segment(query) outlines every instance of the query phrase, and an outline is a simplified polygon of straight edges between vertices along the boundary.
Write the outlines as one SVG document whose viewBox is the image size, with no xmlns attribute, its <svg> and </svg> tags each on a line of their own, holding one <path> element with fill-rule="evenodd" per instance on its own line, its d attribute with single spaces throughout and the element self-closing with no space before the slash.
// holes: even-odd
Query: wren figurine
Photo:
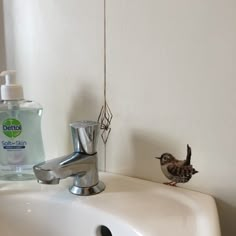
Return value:
<svg viewBox="0 0 236 236">
<path fill-rule="evenodd" d="M 156 157 L 154 158 L 160 159 L 161 169 L 163 173 L 171 182 L 165 183 L 165 184 L 173 186 L 176 186 L 177 183 L 185 183 L 189 181 L 194 174 L 195 174 L 199 172 L 195 170 L 191 164 L 191 157 L 192 151 L 191 153 L 191 148 L 188 144 L 187 147 L 187 155 L 185 160 L 177 160 L 173 155 L 169 153 L 165 153 L 160 156 L 162 157 Z"/>
</svg>

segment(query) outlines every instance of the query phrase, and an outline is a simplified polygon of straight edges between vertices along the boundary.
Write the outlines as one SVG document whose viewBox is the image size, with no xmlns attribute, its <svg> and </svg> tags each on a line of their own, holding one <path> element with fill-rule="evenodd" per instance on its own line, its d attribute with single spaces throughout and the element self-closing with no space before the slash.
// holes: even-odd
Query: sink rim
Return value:
<svg viewBox="0 0 236 236">
<path fill-rule="evenodd" d="M 209 195 L 181 188 L 176 188 L 149 181 L 121 175 L 104 172 L 100 172 L 100 178 L 106 185 L 105 191 L 99 194 L 87 197 L 81 196 L 79 197 L 69 193 L 68 189 L 72 182 L 72 178 L 62 180 L 59 185 L 41 185 L 36 183 L 36 181 L 14 182 L 0 181 L 0 198 L 5 196 L 14 198 L 18 196 L 25 197 L 35 197 L 45 201 L 53 196 L 56 201 L 73 204 L 76 206 L 86 205 L 107 214 L 115 217 L 125 223 L 126 223 L 142 235 L 156 235 L 156 231 L 161 229 L 159 224 L 159 228 L 154 225 L 154 219 L 158 216 L 159 212 L 154 212 L 151 208 L 162 209 L 161 206 L 151 205 L 150 202 L 155 199 L 156 196 L 166 197 L 168 201 L 171 201 L 172 206 L 176 207 L 173 202 L 174 201 L 183 204 L 188 211 L 192 207 L 196 210 L 200 209 L 199 212 L 202 223 L 204 225 L 208 224 L 210 228 L 205 235 L 210 236 L 221 236 L 220 230 L 219 219 L 214 198 Z M 124 207 L 121 205 L 125 203 L 126 198 L 127 200 L 133 199 L 133 203 Z M 136 205 L 142 201 L 143 206 L 148 207 L 145 209 L 136 209 L 140 207 Z M 134 217 L 135 214 L 127 210 L 145 214 L 145 217 L 138 215 Z M 166 219 L 161 219 L 163 224 Z M 116 204 L 121 208 L 113 206 Z M 161 201 L 165 204 L 165 199 Z M 168 216 L 168 210 L 167 212 L 165 216 Z M 149 202 L 145 202 L 146 198 Z M 141 221 L 143 225 L 140 225 Z"/>
</svg>

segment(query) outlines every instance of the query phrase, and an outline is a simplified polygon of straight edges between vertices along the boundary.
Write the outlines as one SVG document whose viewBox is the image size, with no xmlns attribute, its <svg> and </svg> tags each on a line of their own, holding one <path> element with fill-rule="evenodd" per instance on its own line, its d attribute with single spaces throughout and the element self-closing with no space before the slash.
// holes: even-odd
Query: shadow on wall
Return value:
<svg viewBox="0 0 236 236">
<path fill-rule="evenodd" d="M 69 110 L 68 118 L 68 122 L 71 122 L 81 120 L 89 120 L 87 119 L 93 120 L 97 120 L 101 106 L 102 106 L 94 95 L 93 91 L 90 88 L 90 84 L 88 83 L 84 83 L 79 85 L 80 88 L 78 90 L 74 95 L 72 100 L 70 109 Z"/>
<path fill-rule="evenodd" d="M 0 0 L 0 72 L 4 70 L 6 70 L 6 55 L 5 44 L 5 40 L 4 23 L 4 17 L 3 8 L 3 4 L 2 0 Z M 1 82 L 0 80 L 0 84 L 2 84 Z"/>
<path fill-rule="evenodd" d="M 222 236 L 231 236 L 236 235 L 236 207 L 229 204 L 219 199 L 216 199 L 217 209 L 218 207 L 218 212 L 220 217 L 221 231 L 223 232 Z"/>
<path fill-rule="evenodd" d="M 160 155 L 165 152 L 176 153 L 177 149 L 173 148 L 178 146 L 178 142 L 170 137 L 165 136 L 160 134 L 156 134 L 148 133 L 144 130 L 135 131 L 132 135 L 132 141 L 131 145 L 133 150 L 132 152 L 133 158 L 132 156 L 133 161 L 132 172 L 134 177 L 143 178 L 141 179 L 146 179 L 158 182 L 166 182 L 167 180 L 162 173 L 160 166 L 160 161 L 153 157 L 161 156 Z"/>
<path fill-rule="evenodd" d="M 70 150 L 72 145 L 71 130 L 70 132 L 69 124 L 76 121 L 86 120 L 90 120 L 97 121 L 102 105 L 102 101 L 101 97 L 103 96 L 98 97 L 94 96 L 96 87 L 94 88 L 94 83 L 84 82 L 86 79 L 85 77 L 79 85 L 78 84 L 78 89 L 75 89 L 73 98 L 71 99 L 69 111 L 67 116 L 68 132 L 67 131 L 68 137 L 66 138 L 67 142 L 67 149 Z M 99 169 L 104 171 L 104 160 L 105 162 L 104 153 L 104 144 L 99 134 L 98 142 L 97 146 L 98 146 L 97 150 L 99 154 L 98 161 L 98 167 Z M 78 77 L 78 81 L 80 81 L 79 79 Z"/>
<path fill-rule="evenodd" d="M 97 97 L 94 96 L 93 90 L 89 89 L 91 88 L 91 84 L 83 82 L 82 82 L 75 91 L 73 98 L 71 100 L 71 105 L 69 109 L 68 110 L 67 120 L 68 128 L 70 131 L 69 124 L 76 121 L 87 120 L 91 120 L 96 121 L 98 117 L 102 104 Z M 67 146 L 71 145 L 71 134 L 69 130 L 67 139 L 65 139 L 68 140 Z"/>
</svg>

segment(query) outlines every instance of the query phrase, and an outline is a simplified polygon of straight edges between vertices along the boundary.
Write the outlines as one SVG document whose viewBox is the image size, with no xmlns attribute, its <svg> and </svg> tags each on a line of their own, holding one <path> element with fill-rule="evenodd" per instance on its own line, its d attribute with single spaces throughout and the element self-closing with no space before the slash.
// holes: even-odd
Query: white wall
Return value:
<svg viewBox="0 0 236 236">
<path fill-rule="evenodd" d="M 141 0 L 109 0 L 107 9 L 108 27 L 107 32 L 108 42 L 108 98 L 114 117 L 111 136 L 107 148 L 107 166 L 109 171 L 160 182 L 166 181 L 161 172 L 159 162 L 152 157 L 159 156 L 165 152 L 170 152 L 180 158 L 186 158 L 186 144 L 189 143 L 193 150 L 192 162 L 195 168 L 199 171 L 185 187 L 211 194 L 217 198 L 224 235 L 236 236 L 236 227 L 235 223 L 236 215 L 236 157 L 235 153 L 236 125 L 236 0 L 219 0 L 215 1 L 205 0 L 192 1 L 186 0 L 175 1 L 171 0 L 160 1 L 152 0 L 145 1 Z"/>
<path fill-rule="evenodd" d="M 158 162 L 154 157 L 168 151 L 180 158 L 184 158 L 186 154 L 186 144 L 189 143 L 193 150 L 192 163 L 199 172 L 189 183 L 179 186 L 212 194 L 217 200 L 224 236 L 236 236 L 235 220 L 236 216 L 236 165 L 235 150 L 236 130 L 235 126 L 236 116 L 236 1 L 232 0 L 178 0 L 129 0 L 108 0 L 107 5 L 107 58 L 108 102 L 114 115 L 111 134 L 107 146 L 107 170 L 159 182 L 165 181 Z M 96 119 L 102 104 L 103 90 L 103 0 L 23 0 L 4 0 L 6 25 L 5 30 L 8 68 L 16 66 L 20 80 L 24 83 L 26 97 L 40 101 L 44 107 L 43 129 L 46 152 L 49 158 L 61 155 L 72 150 L 68 125 L 70 121 L 82 119 Z M 103 147 L 100 143 L 100 168 L 103 160 Z"/>
<path fill-rule="evenodd" d="M 25 98 L 34 100 L 40 102 L 44 109 L 42 124 L 43 130 L 43 136 L 47 159 L 63 155 L 72 151 L 72 146 L 69 123 L 74 121 L 83 119 L 96 120 L 99 114 L 103 101 L 103 8 L 102 1 L 92 0 L 66 0 L 20 0 L 4 0 L 4 9 L 6 25 L 6 38 L 7 64 L 8 69 L 16 69 L 18 74 L 18 80 L 24 85 Z M 99 165 L 103 167 L 103 149 L 101 144 L 100 153 Z"/>
<path fill-rule="evenodd" d="M 5 47 L 4 32 L 4 23 L 3 6 L 2 1 L 0 0 L 0 71 L 4 70 L 6 65 L 5 51 Z M 1 85 L 1 80 L 0 83 Z"/>
</svg>

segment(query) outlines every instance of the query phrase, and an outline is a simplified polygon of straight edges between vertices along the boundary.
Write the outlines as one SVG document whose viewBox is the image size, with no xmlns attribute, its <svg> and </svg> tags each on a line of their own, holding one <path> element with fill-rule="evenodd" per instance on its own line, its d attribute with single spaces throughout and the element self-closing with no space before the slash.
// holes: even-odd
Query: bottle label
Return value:
<svg viewBox="0 0 236 236">
<path fill-rule="evenodd" d="M 18 104 L 20 105 L 15 107 L 10 105 L 6 106 L 3 103 L 2 110 L 0 108 L 0 177 L 6 175 L 15 175 L 16 171 L 18 176 L 19 173 L 25 173 L 29 171 L 28 167 L 31 167 L 29 172 L 32 172 L 32 166 L 37 163 L 44 161 L 44 154 L 42 138 L 41 133 L 41 109 L 36 109 L 26 106 L 28 104 Z"/>
<path fill-rule="evenodd" d="M 21 134 L 22 130 L 22 126 L 20 121 L 16 119 L 14 119 L 10 118 L 12 119 L 7 119 L 3 121 L 2 126 L 3 131 L 4 135 L 10 138 L 15 138 Z"/>
<path fill-rule="evenodd" d="M 3 138 L 1 141 L 1 145 L 3 149 L 4 150 L 8 152 L 8 164 L 13 164 L 15 165 L 23 163 L 25 154 L 24 150 L 25 150 L 27 146 L 27 142 L 24 140 L 19 139 L 19 137 L 22 133 L 22 125 L 20 120 L 13 118 L 7 118 L 9 119 L 5 119 L 2 123 L 2 128 Z"/>
<path fill-rule="evenodd" d="M 9 138 L 11 138 L 11 140 L 4 140 L 1 142 L 2 144 L 3 149 L 8 150 L 21 150 L 26 148 L 27 142 L 23 140 L 15 140 L 15 138 L 19 136 L 22 132 L 22 125 L 20 121 L 16 119 L 12 118 L 8 118 L 2 122 L 2 128 L 3 134 Z"/>
<path fill-rule="evenodd" d="M 14 150 L 25 149 L 27 144 L 27 142 L 25 141 L 19 140 L 15 140 L 17 141 L 2 141 L 2 143 L 3 149 L 10 150 Z"/>
</svg>

